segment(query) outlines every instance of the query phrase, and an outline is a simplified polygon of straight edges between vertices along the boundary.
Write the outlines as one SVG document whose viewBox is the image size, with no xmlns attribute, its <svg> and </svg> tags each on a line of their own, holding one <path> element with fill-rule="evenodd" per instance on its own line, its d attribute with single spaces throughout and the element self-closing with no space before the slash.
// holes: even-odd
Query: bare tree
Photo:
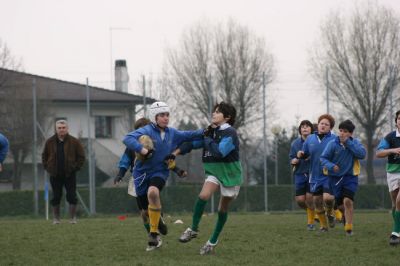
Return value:
<svg viewBox="0 0 400 266">
<path fill-rule="evenodd" d="M 368 183 L 375 183 L 373 172 L 374 147 L 376 144 L 377 130 L 385 124 L 389 98 L 392 90 L 396 89 L 400 79 L 400 23 L 399 18 L 391 9 L 372 3 L 362 7 L 355 7 L 350 16 L 345 16 L 339 12 L 331 14 L 323 23 L 321 27 L 320 42 L 314 50 L 316 51 L 312 56 L 312 67 L 315 77 L 324 85 L 329 84 L 329 90 L 335 98 L 345 109 L 348 115 L 352 116 L 361 127 L 366 139 L 368 153 L 367 158 L 367 175 Z"/>
<path fill-rule="evenodd" d="M 207 123 L 209 115 L 209 103 L 211 98 L 213 103 L 222 100 L 232 103 L 238 109 L 237 128 L 241 128 L 259 120 L 262 116 L 262 102 L 261 91 L 263 72 L 267 75 L 264 83 L 268 84 L 272 82 L 274 75 L 274 67 L 272 55 L 267 51 L 264 39 L 257 36 L 248 28 L 237 23 L 231 20 L 221 24 L 212 24 L 203 21 L 194 25 L 182 35 L 181 44 L 177 49 L 168 49 L 168 63 L 165 67 L 169 70 L 169 78 L 173 80 L 175 85 L 172 89 L 178 97 L 178 105 L 185 106 L 198 123 L 202 124 Z"/>
<path fill-rule="evenodd" d="M 0 131 L 9 139 L 10 145 L 10 153 L 13 159 L 13 170 L 12 183 L 13 189 L 21 189 L 21 177 L 23 165 L 25 160 L 32 150 L 33 136 L 32 112 L 33 108 L 32 97 L 32 78 L 24 78 L 20 72 L 15 71 L 21 69 L 21 64 L 12 56 L 10 51 L 6 45 L 0 42 L 0 105 Z M 38 121 L 42 121 L 46 117 L 44 108 L 38 103 Z"/>
</svg>

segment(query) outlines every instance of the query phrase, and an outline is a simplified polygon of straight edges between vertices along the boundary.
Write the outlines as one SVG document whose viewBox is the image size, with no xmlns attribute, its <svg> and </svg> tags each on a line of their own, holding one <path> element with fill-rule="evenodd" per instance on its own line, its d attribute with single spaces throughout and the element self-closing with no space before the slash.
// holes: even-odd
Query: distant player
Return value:
<svg viewBox="0 0 400 266">
<path fill-rule="evenodd" d="M 328 143 L 336 137 L 331 131 L 335 124 L 334 118 L 328 114 L 323 114 L 318 119 L 318 131 L 308 136 L 303 146 L 302 150 L 297 153 L 297 158 L 310 159 L 310 190 L 313 195 L 313 199 L 315 207 L 320 223 L 320 231 L 324 232 L 328 231 L 328 222 L 325 213 L 324 203 L 328 214 L 329 224 L 332 228 L 335 224 L 335 218 L 333 210 L 334 204 L 334 197 L 331 191 L 328 178 L 323 172 L 322 166 L 320 162 L 320 156 Z"/>
<path fill-rule="evenodd" d="M 324 168 L 326 169 L 336 202 L 339 208 L 344 211 L 346 223 L 345 224 L 345 229 L 346 235 L 351 236 L 353 233 L 353 205 L 354 197 L 358 187 L 358 176 L 360 173 L 360 164 L 359 159 L 365 159 L 366 151 L 363 145 L 356 139 L 352 137 L 355 127 L 351 120 L 345 120 L 339 124 L 339 136 L 329 143 L 327 145 L 321 156 L 321 162 Z"/>
<path fill-rule="evenodd" d="M 315 230 L 314 219 L 315 215 L 315 211 L 312 194 L 310 193 L 309 172 L 310 164 L 310 160 L 301 159 L 297 158 L 297 152 L 302 149 L 304 143 L 308 136 L 312 133 L 313 125 L 309 120 L 302 120 L 298 128 L 298 131 L 300 136 L 291 143 L 290 153 L 289 154 L 290 162 L 293 168 L 293 172 L 295 187 L 295 191 L 296 195 L 295 199 L 299 207 L 307 211 L 307 230 Z"/>
<path fill-rule="evenodd" d="M 392 203 L 392 215 L 394 223 L 392 232 L 389 241 L 390 245 L 396 245 L 400 244 L 400 195 L 399 191 L 400 183 L 400 110 L 396 112 L 395 117 L 396 130 L 388 134 L 382 139 L 377 148 L 376 156 L 379 158 L 383 158 L 387 157 L 387 163 L 386 167 L 387 175 L 387 183 L 388 185 Z"/>
</svg>

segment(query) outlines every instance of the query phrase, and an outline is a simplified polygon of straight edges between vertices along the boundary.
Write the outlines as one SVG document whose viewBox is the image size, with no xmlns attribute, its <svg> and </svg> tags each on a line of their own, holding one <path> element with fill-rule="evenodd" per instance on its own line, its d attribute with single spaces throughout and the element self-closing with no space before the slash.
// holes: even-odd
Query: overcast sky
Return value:
<svg viewBox="0 0 400 266">
<path fill-rule="evenodd" d="M 265 38 L 269 49 L 275 57 L 277 72 L 276 81 L 268 88 L 276 97 L 276 109 L 280 117 L 279 122 L 293 124 L 298 123 L 298 119 L 306 119 L 316 120 L 319 114 L 325 112 L 326 108 L 322 93 L 318 92 L 316 84 L 307 73 L 308 51 L 317 38 L 320 21 L 332 10 L 341 9 L 345 11 L 351 9 L 356 1 L 344 0 L 247 0 L 243 1 L 227 0 L 161 0 L 157 1 L 119 0 L 106 1 L 96 0 L 34 0 L 1 0 L 0 37 L 9 47 L 15 56 L 21 58 L 25 72 L 84 84 L 87 76 L 91 84 L 108 89 L 111 83 L 111 62 L 116 59 L 126 59 L 130 78 L 130 93 L 137 93 L 136 82 L 142 75 L 151 73 L 155 76 L 160 73 L 164 50 L 167 45 L 176 45 L 183 30 L 199 20 L 206 18 L 212 21 L 221 21 L 232 18 L 249 27 L 257 34 Z M 380 0 L 376 1 L 400 12 L 400 0 Z"/>
</svg>

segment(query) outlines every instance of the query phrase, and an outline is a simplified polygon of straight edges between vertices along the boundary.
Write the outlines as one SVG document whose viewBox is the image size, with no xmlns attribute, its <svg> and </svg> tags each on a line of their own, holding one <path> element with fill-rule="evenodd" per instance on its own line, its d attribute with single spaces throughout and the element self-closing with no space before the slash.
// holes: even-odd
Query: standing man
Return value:
<svg viewBox="0 0 400 266">
<path fill-rule="evenodd" d="M 386 168 L 387 174 L 387 183 L 388 185 L 392 203 L 392 216 L 394 221 L 393 230 L 390 237 L 389 244 L 392 245 L 398 245 L 400 242 L 400 195 L 399 191 L 400 183 L 400 110 L 396 112 L 395 117 L 396 130 L 388 134 L 382 139 L 377 148 L 376 156 L 379 158 L 387 157 L 388 159 Z"/>
<path fill-rule="evenodd" d="M 4 135 L 0 133 L 0 172 L 2 172 L 3 167 L 3 163 L 6 157 L 8 152 L 9 144 L 7 139 Z"/>
<path fill-rule="evenodd" d="M 312 132 L 313 128 L 313 124 L 308 120 L 302 120 L 298 128 L 298 131 L 300 136 L 292 142 L 289 154 L 290 162 L 293 168 L 293 172 L 295 187 L 295 192 L 296 194 L 295 199 L 299 207 L 307 211 L 307 229 L 310 231 L 315 230 L 314 220 L 315 214 L 315 209 L 313 201 L 313 196 L 310 191 L 309 175 L 310 165 L 310 160 L 300 159 L 297 158 L 297 152 L 302 149 L 304 143 L 307 138 Z"/>
<path fill-rule="evenodd" d="M 76 190 L 76 172 L 80 170 L 85 161 L 85 156 L 83 147 L 79 140 L 68 134 L 68 125 L 66 120 L 57 120 L 55 127 L 56 133 L 46 141 L 42 155 L 42 161 L 44 169 L 49 173 L 51 186 L 52 186 L 53 196 L 51 203 L 53 207 L 53 224 L 60 224 L 60 203 L 62 195 L 62 190 L 64 186 L 66 190 L 66 197 L 69 204 L 70 220 L 70 224 L 76 224 L 76 207 L 77 203 Z"/>
</svg>

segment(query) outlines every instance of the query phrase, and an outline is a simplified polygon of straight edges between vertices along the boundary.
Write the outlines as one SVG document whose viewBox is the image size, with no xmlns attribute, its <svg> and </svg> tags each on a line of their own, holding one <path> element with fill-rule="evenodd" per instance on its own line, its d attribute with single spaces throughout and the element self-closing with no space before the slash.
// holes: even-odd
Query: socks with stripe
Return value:
<svg viewBox="0 0 400 266">
<path fill-rule="evenodd" d="M 161 214 L 161 206 L 160 208 L 156 208 L 158 207 L 152 205 L 148 205 L 148 209 L 150 224 L 150 233 L 157 233 L 158 231 L 158 226 Z"/>
</svg>

